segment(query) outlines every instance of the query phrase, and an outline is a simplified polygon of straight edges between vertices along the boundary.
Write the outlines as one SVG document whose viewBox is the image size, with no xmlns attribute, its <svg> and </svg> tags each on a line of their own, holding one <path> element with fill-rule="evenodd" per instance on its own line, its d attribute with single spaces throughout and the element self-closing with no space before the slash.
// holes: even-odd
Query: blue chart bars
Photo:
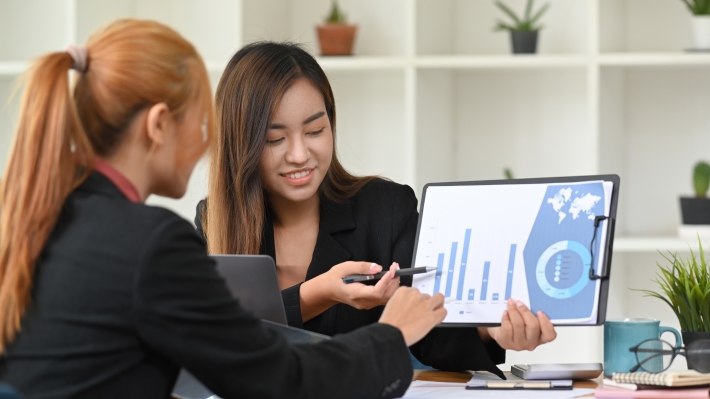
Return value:
<svg viewBox="0 0 710 399">
<path fill-rule="evenodd" d="M 474 281 L 466 281 L 467 266 L 469 266 L 469 252 L 471 241 L 472 229 L 466 229 L 464 237 L 459 266 L 459 272 L 454 283 L 454 279 L 459 242 L 451 242 L 448 264 L 448 268 L 444 270 L 446 253 L 438 253 L 433 294 L 441 292 L 448 298 L 452 297 L 452 287 L 455 291 L 455 297 L 457 301 L 467 300 L 471 301 L 475 300 L 475 289 L 470 288 Z M 510 244 L 508 263 L 505 278 L 504 300 L 511 298 L 513 285 L 513 280 L 517 248 L 517 244 Z M 491 265 L 491 260 L 483 263 L 483 271 L 481 283 L 479 301 L 488 301 L 488 284 Z M 502 268 L 494 269 L 494 286 L 497 287 L 502 278 Z M 503 299 L 500 294 L 496 291 L 489 300 L 496 301 Z M 445 287 L 441 287 L 442 277 L 446 278 Z"/>
<path fill-rule="evenodd" d="M 515 259 L 517 248 L 517 244 L 512 244 L 510 250 L 508 269 L 507 280 L 506 285 L 505 300 L 510 299 L 512 290 L 513 275 L 514 269 Z"/>
<path fill-rule="evenodd" d="M 445 297 L 451 297 L 451 289 L 453 280 L 455 263 L 456 256 L 457 250 L 458 242 L 453 242 L 451 248 L 451 253 L 450 257 L 446 287 Z"/>
<path fill-rule="evenodd" d="M 435 282 L 433 294 L 435 294 L 439 292 L 440 291 L 440 287 L 441 277 L 443 269 L 444 256 L 443 252 L 438 255 L 437 269 L 435 277 Z"/>
<path fill-rule="evenodd" d="M 484 266 L 483 277 L 481 287 L 481 291 L 480 300 L 482 301 L 486 301 L 488 283 L 490 267 L 490 262 L 485 262 Z"/>
<path fill-rule="evenodd" d="M 467 229 L 465 233 L 464 243 L 461 261 L 460 267 L 460 271 L 458 283 L 457 300 L 462 300 L 462 296 L 463 294 L 465 277 L 466 267 L 468 257 L 469 245 L 471 234 L 471 229 Z"/>
</svg>

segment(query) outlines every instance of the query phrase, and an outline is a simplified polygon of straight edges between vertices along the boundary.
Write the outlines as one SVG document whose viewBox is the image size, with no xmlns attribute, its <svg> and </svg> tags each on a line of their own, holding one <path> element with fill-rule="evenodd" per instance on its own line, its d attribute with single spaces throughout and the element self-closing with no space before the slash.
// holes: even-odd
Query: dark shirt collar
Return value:
<svg viewBox="0 0 710 399">
<path fill-rule="evenodd" d="M 352 206 L 349 200 L 342 203 L 338 203 L 325 199 L 321 199 L 321 213 L 320 228 L 325 229 L 330 233 L 335 233 L 356 228 L 356 222 L 353 215 Z"/>
<path fill-rule="evenodd" d="M 122 174 L 116 169 L 104 160 L 97 158 L 95 162 L 95 171 L 102 175 L 112 182 L 115 187 L 130 201 L 136 203 L 142 202 L 139 193 L 133 184 Z"/>
<path fill-rule="evenodd" d="M 87 178 L 76 190 L 76 192 L 83 193 L 90 193 L 126 201 L 130 201 L 123 192 L 106 176 L 94 170 L 90 174 Z"/>
<path fill-rule="evenodd" d="M 352 259 L 352 255 L 346 248 L 342 246 L 334 236 L 337 233 L 352 230 L 357 227 L 352 207 L 351 200 L 339 203 L 322 198 L 319 231 L 312 261 L 307 273 L 306 280 L 310 279 L 326 271 L 332 266 Z M 273 225 L 272 210 L 267 206 L 261 252 L 276 259 Z"/>
</svg>

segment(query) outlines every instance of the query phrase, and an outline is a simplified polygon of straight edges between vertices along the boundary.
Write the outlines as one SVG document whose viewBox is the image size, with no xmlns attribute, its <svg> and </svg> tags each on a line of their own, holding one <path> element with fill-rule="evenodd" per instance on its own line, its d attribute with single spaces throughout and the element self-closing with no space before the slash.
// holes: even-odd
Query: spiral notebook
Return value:
<svg viewBox="0 0 710 399">
<path fill-rule="evenodd" d="M 703 374 L 693 370 L 685 371 L 661 373 L 613 373 L 612 380 L 617 383 L 628 384 L 663 386 L 674 387 L 684 387 L 710 385 L 710 374 Z"/>
</svg>

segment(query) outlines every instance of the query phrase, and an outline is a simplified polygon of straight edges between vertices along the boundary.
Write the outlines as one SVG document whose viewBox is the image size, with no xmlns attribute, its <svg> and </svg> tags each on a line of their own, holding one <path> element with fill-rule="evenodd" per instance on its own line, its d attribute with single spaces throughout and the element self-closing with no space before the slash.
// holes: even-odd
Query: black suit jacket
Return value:
<svg viewBox="0 0 710 399">
<path fill-rule="evenodd" d="M 317 345 L 303 346 L 291 345 L 282 338 L 264 329 L 260 321 L 239 306 L 207 255 L 203 240 L 196 235 L 193 226 L 168 210 L 129 202 L 109 180 L 94 173 L 69 198 L 37 264 L 33 282 L 32 305 L 23 319 L 21 332 L 3 356 L 0 380 L 12 384 L 27 398 L 168 398 L 180 367 L 185 367 L 222 398 L 334 398 L 391 397 L 402 395 L 411 381 L 412 371 L 407 347 L 399 330 L 387 325 L 375 324 Z"/>
<path fill-rule="evenodd" d="M 392 262 L 398 262 L 401 268 L 411 267 L 418 221 L 417 200 L 413 190 L 408 186 L 378 179 L 370 182 L 349 200 L 341 204 L 326 200 L 321 200 L 321 216 L 319 232 L 311 263 L 307 271 L 306 281 L 326 272 L 333 266 L 348 260 L 375 262 L 388 269 Z M 494 341 L 482 342 L 475 328 L 436 328 L 425 339 L 411 348 L 413 354 L 423 363 L 442 370 L 487 370 L 503 376 L 496 364 L 505 363 L 505 353 Z M 377 307 L 370 310 L 358 310 L 346 304 L 337 304 L 306 323 L 302 322 L 298 284 L 282 291 L 288 322 L 293 326 L 328 335 L 347 333 L 357 328 L 375 323 L 379 320 L 383 307 Z M 261 252 L 274 258 L 278 264 L 275 254 L 273 223 L 267 210 L 264 236 Z M 201 221 L 206 201 L 198 203 L 195 222 L 198 234 L 204 238 Z M 401 279 L 403 285 L 411 285 L 411 277 Z"/>
</svg>

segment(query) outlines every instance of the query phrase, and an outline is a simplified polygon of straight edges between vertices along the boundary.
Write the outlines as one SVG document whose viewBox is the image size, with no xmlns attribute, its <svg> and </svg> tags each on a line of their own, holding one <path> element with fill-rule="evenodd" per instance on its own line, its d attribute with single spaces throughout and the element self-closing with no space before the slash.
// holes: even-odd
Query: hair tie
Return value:
<svg viewBox="0 0 710 399">
<path fill-rule="evenodd" d="M 80 73 L 86 72 L 88 64 L 88 49 L 83 46 L 72 45 L 68 45 L 65 50 L 72 58 L 74 62 L 70 68 Z"/>
</svg>

